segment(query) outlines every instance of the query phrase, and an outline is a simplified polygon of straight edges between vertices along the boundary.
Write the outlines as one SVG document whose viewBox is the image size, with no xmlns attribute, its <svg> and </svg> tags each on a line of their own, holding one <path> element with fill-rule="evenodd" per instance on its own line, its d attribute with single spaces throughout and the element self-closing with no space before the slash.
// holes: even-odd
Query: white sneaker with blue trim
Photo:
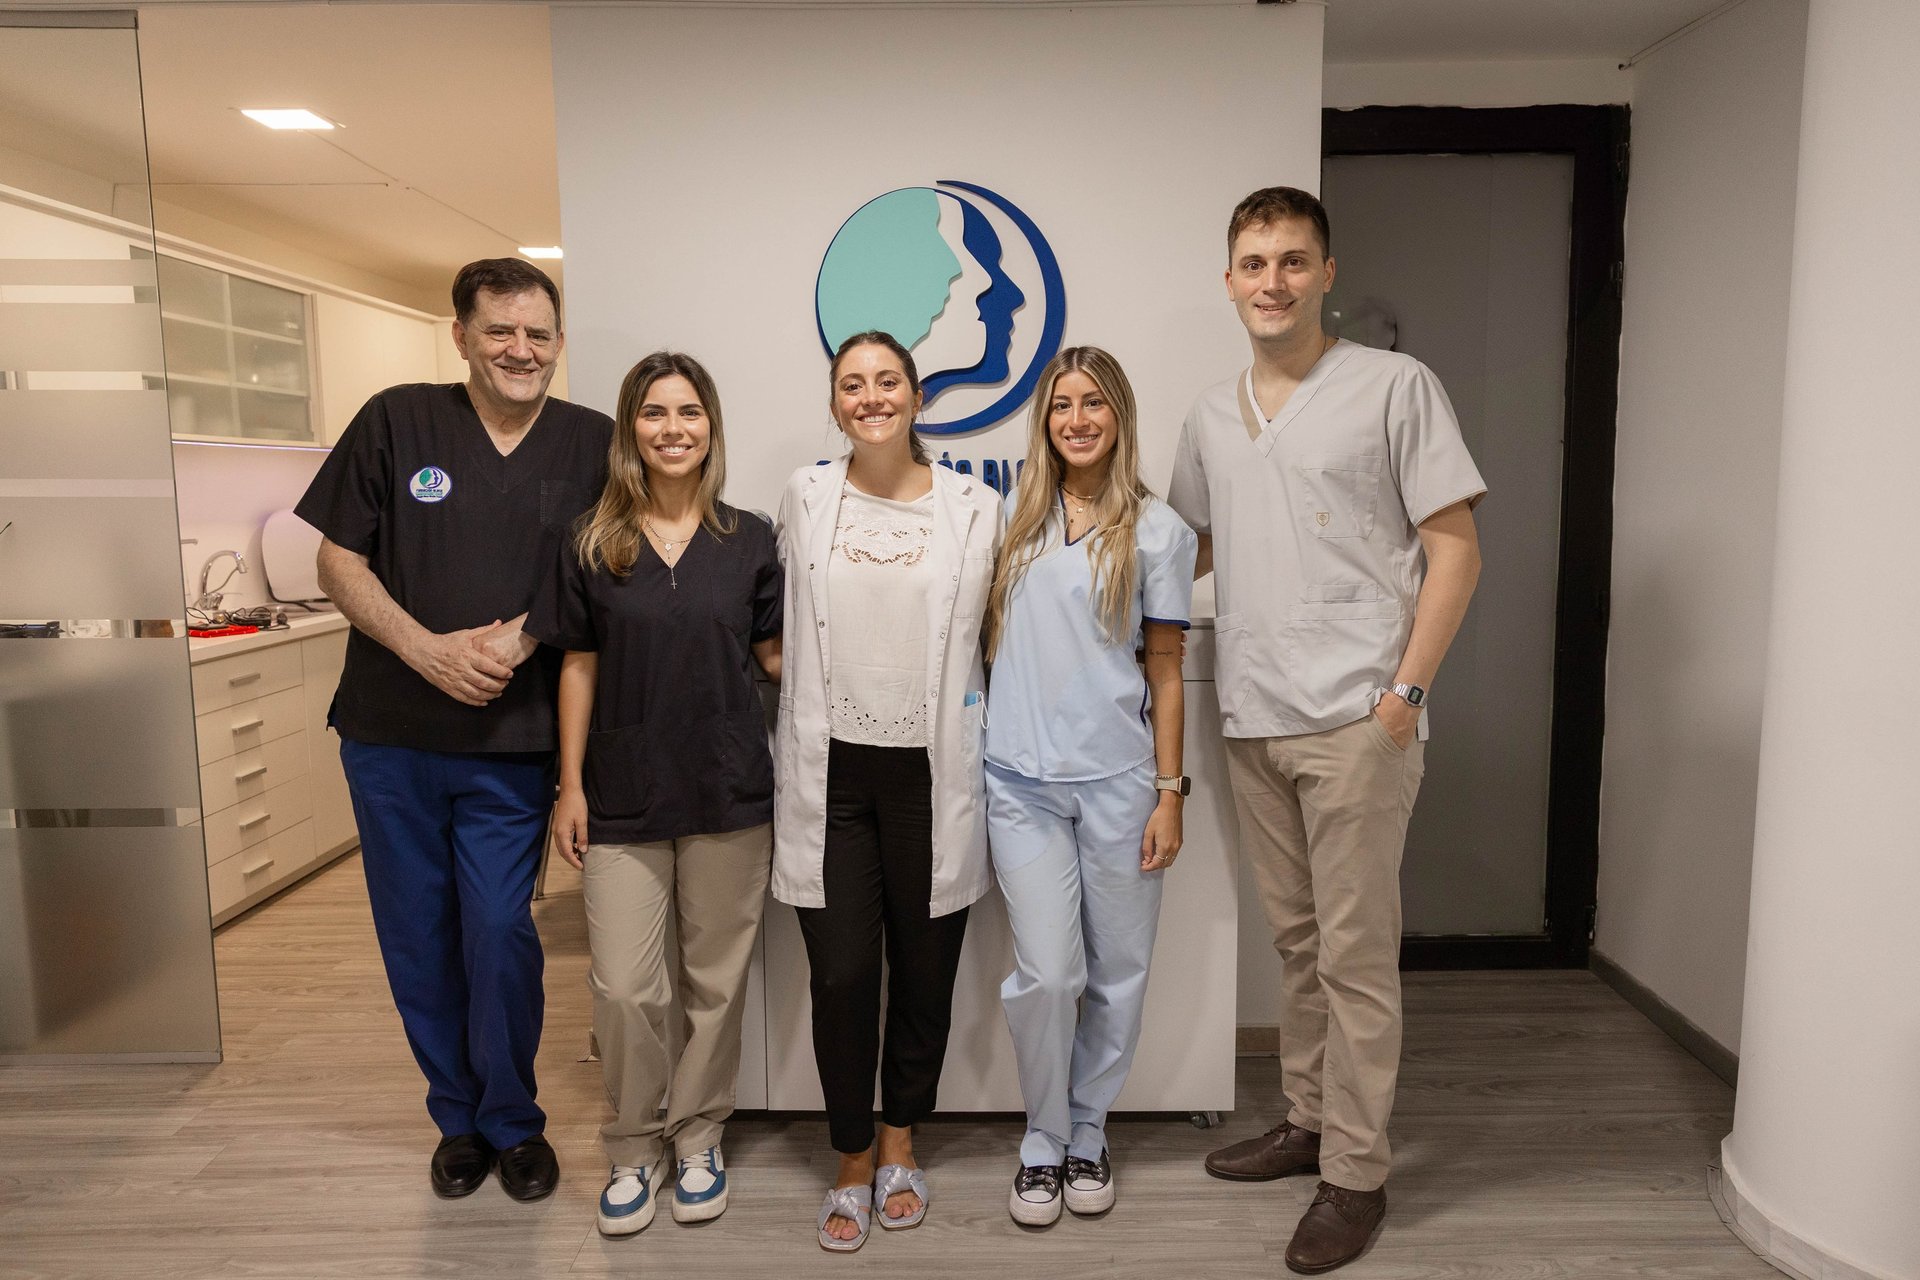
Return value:
<svg viewBox="0 0 1920 1280">
<path fill-rule="evenodd" d="M 728 1186 L 723 1157 L 717 1145 L 691 1155 L 679 1157 L 675 1190 L 671 1211 L 674 1219 L 682 1223 L 706 1221 L 718 1217 L 727 1208 Z"/>
<path fill-rule="evenodd" d="M 645 1168 L 617 1165 L 612 1167 L 609 1180 L 599 1200 L 598 1213 L 598 1229 L 607 1236 L 622 1236 L 635 1233 L 643 1229 L 652 1221 L 656 1207 L 650 1187 L 650 1171 Z"/>
</svg>

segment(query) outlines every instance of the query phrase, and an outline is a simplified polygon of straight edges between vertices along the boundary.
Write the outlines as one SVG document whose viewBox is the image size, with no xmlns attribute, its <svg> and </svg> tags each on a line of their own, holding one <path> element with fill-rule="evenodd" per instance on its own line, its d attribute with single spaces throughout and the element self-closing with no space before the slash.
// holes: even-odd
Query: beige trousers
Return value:
<svg viewBox="0 0 1920 1280">
<path fill-rule="evenodd" d="M 1423 774 L 1423 743 L 1400 749 L 1375 716 L 1330 731 L 1296 736 L 1225 740 L 1244 856 L 1249 861 L 1283 967 L 1281 1050 L 1283 1087 L 1290 1104 L 1289 1122 L 1322 1133 L 1320 1165 L 1324 1180 L 1353 1190 L 1373 1190 L 1385 1182 L 1391 1161 L 1386 1127 L 1393 1105 L 1401 1045 L 1399 868 L 1409 819 Z"/>
<path fill-rule="evenodd" d="M 762 913 L 771 857 L 771 825 L 736 832 L 643 844 L 592 844 L 585 854 L 582 880 L 591 955 L 589 985 L 594 1001 L 594 1030 L 603 1062 L 603 1079 L 615 1115 L 600 1131 L 612 1164 L 651 1168 L 670 1142 L 678 1155 L 691 1155 L 721 1142 L 723 1123 L 733 1109 L 739 1062 L 744 991 Z M 679 964 L 678 1001 L 686 1038 L 677 1061 L 671 1061 L 669 1016 L 676 994 L 666 952 L 666 929 L 670 910 L 675 924 Z"/>
</svg>

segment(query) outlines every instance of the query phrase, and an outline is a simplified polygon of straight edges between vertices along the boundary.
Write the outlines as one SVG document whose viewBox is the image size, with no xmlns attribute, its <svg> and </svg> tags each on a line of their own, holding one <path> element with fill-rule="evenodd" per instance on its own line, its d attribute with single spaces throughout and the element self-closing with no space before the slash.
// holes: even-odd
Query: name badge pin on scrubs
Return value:
<svg viewBox="0 0 1920 1280">
<path fill-rule="evenodd" d="M 437 503 L 450 495 L 452 478 L 442 469 L 432 465 L 421 469 L 410 478 L 409 489 L 412 496 L 420 502 Z"/>
</svg>

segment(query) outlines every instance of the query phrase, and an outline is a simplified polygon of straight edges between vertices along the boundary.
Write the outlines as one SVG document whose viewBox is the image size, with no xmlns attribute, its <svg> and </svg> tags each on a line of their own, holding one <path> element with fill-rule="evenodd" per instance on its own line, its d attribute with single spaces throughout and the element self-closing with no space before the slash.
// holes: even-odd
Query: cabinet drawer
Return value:
<svg viewBox="0 0 1920 1280">
<path fill-rule="evenodd" d="M 260 698 L 237 703 L 229 707 L 196 716 L 197 746 L 201 765 L 229 758 L 241 752 L 296 732 L 303 726 L 303 693 L 297 685 Z"/>
<path fill-rule="evenodd" d="M 314 860 L 311 826 L 303 821 L 250 848 L 213 864 L 208 871 L 210 909 L 216 923 L 249 898 L 303 872 Z"/>
<path fill-rule="evenodd" d="M 263 795 L 273 787 L 310 770 L 306 732 L 302 730 L 202 766 L 200 776 L 203 813 L 211 814 Z"/>
<path fill-rule="evenodd" d="M 210 865 L 229 859 L 311 817 L 311 792 L 308 777 L 303 773 L 269 789 L 262 795 L 204 817 L 208 861 Z"/>
<path fill-rule="evenodd" d="M 300 684 L 303 670 L 300 644 L 289 642 L 192 666 L 193 695 L 196 713 L 201 714 L 229 707 L 239 702 L 258 698 Z"/>
</svg>

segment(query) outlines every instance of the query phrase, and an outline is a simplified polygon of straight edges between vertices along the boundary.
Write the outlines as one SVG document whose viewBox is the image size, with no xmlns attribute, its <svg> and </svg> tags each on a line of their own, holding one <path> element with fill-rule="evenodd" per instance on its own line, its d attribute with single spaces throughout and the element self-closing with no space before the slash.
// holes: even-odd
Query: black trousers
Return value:
<svg viewBox="0 0 1920 1280">
<path fill-rule="evenodd" d="M 923 749 L 866 746 L 833 740 L 829 753 L 824 860 L 825 907 L 797 909 L 811 967 L 812 1030 L 833 1147 L 844 1154 L 863 1152 L 875 1142 L 872 1100 L 876 1064 L 879 1070 L 883 1120 L 891 1126 L 908 1127 L 933 1112 L 949 1033 L 953 992 L 968 910 L 929 918 L 932 876 L 932 788 L 928 753 Z M 888 973 L 884 1051 L 880 1034 L 882 949 Z"/>
</svg>

